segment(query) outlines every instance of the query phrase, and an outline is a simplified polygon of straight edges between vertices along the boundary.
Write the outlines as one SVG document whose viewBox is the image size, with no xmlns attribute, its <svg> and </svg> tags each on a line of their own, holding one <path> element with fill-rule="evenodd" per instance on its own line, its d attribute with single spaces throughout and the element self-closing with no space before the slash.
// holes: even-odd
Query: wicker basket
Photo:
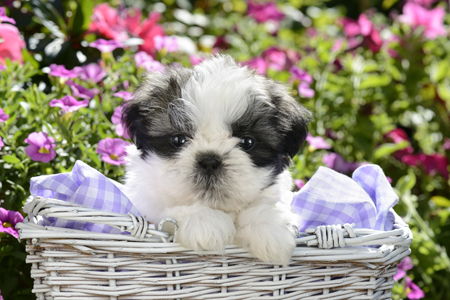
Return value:
<svg viewBox="0 0 450 300">
<path fill-rule="evenodd" d="M 391 289 L 394 284 L 393 275 L 397 272 L 396 263 L 409 254 L 412 235 L 407 225 L 397 215 L 395 229 L 387 232 L 355 228 L 351 225 L 337 226 L 321 226 L 302 234 L 296 239 L 297 245 L 288 268 L 262 262 L 252 257 L 244 250 L 231 245 L 226 248 L 226 253 L 204 253 L 200 255 L 173 242 L 167 233 L 160 231 L 140 217 L 105 212 L 69 204 L 63 201 L 37 197 L 24 208 L 29 214 L 25 222 L 19 225 L 21 239 L 27 240 L 28 262 L 32 264 L 31 275 L 35 281 L 33 291 L 39 299 L 69 300 L 132 299 L 300 299 L 304 300 L 319 299 L 391 299 Z M 131 233 L 131 235 L 97 233 L 63 228 L 39 226 L 35 216 L 54 217 L 109 225 Z M 171 218 L 162 221 L 174 222 Z"/>
</svg>

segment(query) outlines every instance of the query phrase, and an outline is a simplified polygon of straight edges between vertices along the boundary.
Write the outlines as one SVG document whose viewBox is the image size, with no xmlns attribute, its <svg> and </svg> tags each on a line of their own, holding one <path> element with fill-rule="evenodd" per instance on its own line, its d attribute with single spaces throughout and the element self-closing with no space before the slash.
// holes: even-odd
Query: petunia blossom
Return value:
<svg viewBox="0 0 450 300">
<path fill-rule="evenodd" d="M 147 71 L 152 72 L 150 71 L 159 72 L 164 72 L 165 70 L 164 65 L 163 65 L 159 62 L 154 60 L 152 56 L 143 51 L 139 51 L 135 56 L 135 59 L 136 65 L 139 69 L 139 67 L 144 67 Z"/>
<path fill-rule="evenodd" d="M 260 75 L 264 75 L 266 74 L 268 65 L 264 59 L 260 57 L 255 57 L 248 61 L 242 63 L 242 64 L 247 66 L 251 69 L 255 69 L 258 74 Z"/>
<path fill-rule="evenodd" d="M 9 115 L 5 113 L 3 109 L 0 108 L 0 122 L 5 122 L 9 117 Z"/>
<path fill-rule="evenodd" d="M 319 149 L 330 149 L 331 147 L 323 138 L 318 136 L 316 137 L 315 137 L 308 133 L 306 140 L 309 144 L 309 148 L 312 150 Z"/>
<path fill-rule="evenodd" d="M 315 91 L 309 87 L 311 86 L 306 82 L 301 82 L 298 87 L 298 91 L 300 95 L 307 98 L 311 98 L 315 95 Z"/>
<path fill-rule="evenodd" d="M 383 43 L 381 39 L 379 31 L 375 27 L 365 14 L 361 14 L 357 21 L 347 18 L 342 21 L 344 28 L 344 33 L 348 36 L 346 37 L 352 38 L 361 35 L 363 36 L 363 44 L 367 47 L 373 52 L 379 52 Z M 349 46 L 354 47 L 354 39 L 349 40 Z"/>
<path fill-rule="evenodd" d="M 0 22 L 8 22 L 14 24 L 16 24 L 15 20 L 6 16 L 6 9 L 4 7 L 0 7 Z"/>
<path fill-rule="evenodd" d="M 89 104 L 89 100 L 86 99 L 82 101 L 78 101 L 73 97 L 69 95 L 67 95 L 60 99 L 54 99 L 49 102 L 50 107 L 58 107 L 62 109 L 63 113 L 73 112 L 79 110 L 80 108 L 87 107 Z"/>
<path fill-rule="evenodd" d="M 298 79 L 298 80 L 307 82 L 309 84 L 313 83 L 313 79 L 311 75 L 309 74 L 304 70 L 296 66 L 292 66 L 289 71 L 293 77 L 294 79 Z"/>
<path fill-rule="evenodd" d="M 19 237 L 18 232 L 18 231 L 15 227 L 17 223 L 23 222 L 23 217 L 21 213 L 16 211 L 7 210 L 1 207 L 0 208 L 0 232 L 6 233 L 11 235 L 17 238 Z"/>
<path fill-rule="evenodd" d="M 115 109 L 113 114 L 111 118 L 111 122 L 116 125 L 115 130 L 116 134 L 121 137 L 128 139 L 130 138 L 128 131 L 126 128 L 126 127 L 122 122 L 122 106 L 120 106 Z"/>
<path fill-rule="evenodd" d="M 399 20 L 404 23 L 411 25 L 414 29 L 420 27 L 424 30 L 424 36 L 429 39 L 434 39 L 440 36 L 444 36 L 448 33 L 443 24 L 445 15 L 445 10 L 441 7 L 437 7 L 433 9 L 429 10 L 416 3 L 409 2 L 404 5 L 403 10 L 403 15 L 399 15 Z"/>
<path fill-rule="evenodd" d="M 305 185 L 305 184 L 304 180 L 298 179 L 294 179 L 294 183 L 297 187 L 299 190 Z"/>
<path fill-rule="evenodd" d="M 125 158 L 126 154 L 125 147 L 129 145 L 130 143 L 123 140 L 119 138 L 105 138 L 107 139 L 100 140 L 97 147 L 96 152 L 102 155 L 102 159 L 104 162 L 118 166 L 126 163 Z"/>
<path fill-rule="evenodd" d="M 156 50 L 160 51 L 164 49 L 168 52 L 174 52 L 178 51 L 178 45 L 177 41 L 175 37 L 167 36 L 159 36 L 159 35 L 154 37 L 154 43 Z"/>
<path fill-rule="evenodd" d="M 75 78 L 78 76 L 77 73 L 76 69 L 70 70 L 68 70 L 62 65 L 51 64 L 49 67 L 50 69 L 50 73 L 48 74 L 55 77 L 70 78 Z"/>
<path fill-rule="evenodd" d="M 127 39 L 128 35 L 125 27 L 121 24 L 121 20 L 117 9 L 110 7 L 108 3 L 103 3 L 94 7 L 93 13 L 91 17 L 92 20 L 89 28 L 89 32 L 98 32 L 102 36 L 109 39 L 114 39 L 118 41 L 123 41 Z"/>
<path fill-rule="evenodd" d="M 95 48 L 99 50 L 103 53 L 109 53 L 113 51 L 117 48 L 122 48 L 124 45 L 120 42 L 116 40 L 111 40 L 99 39 L 95 41 L 90 43 L 89 46 Z"/>
<path fill-rule="evenodd" d="M 56 153 L 54 149 L 55 145 L 55 138 L 49 137 L 47 133 L 43 132 L 32 132 L 24 141 L 29 144 L 25 149 L 26 154 L 34 161 L 48 162 L 56 157 Z"/>
<path fill-rule="evenodd" d="M 0 138 L 0 151 L 4 145 L 3 141 L 2 140 L 1 135 Z"/>
<path fill-rule="evenodd" d="M 26 45 L 20 34 L 19 30 L 14 26 L 10 24 L 0 23 L 0 35 L 1 39 L 8 42 L 0 42 L 0 63 L 4 63 L 6 58 L 8 58 L 13 61 L 18 61 L 22 63 L 23 60 L 22 55 L 22 50 Z"/>
<path fill-rule="evenodd" d="M 412 269 L 413 267 L 412 261 L 410 257 L 408 256 L 407 255 L 397 266 L 398 270 L 396 274 L 393 277 L 394 280 L 397 281 L 402 278 L 406 276 L 406 271 Z"/>
<path fill-rule="evenodd" d="M 121 98 L 125 101 L 128 101 L 132 99 L 133 98 L 133 94 L 132 92 L 124 91 L 119 91 L 121 92 L 117 92 L 113 94 L 115 96 Z"/>
<path fill-rule="evenodd" d="M 406 281 L 405 290 L 406 290 L 408 299 L 414 300 L 423 298 L 425 295 L 423 291 L 417 285 L 413 283 L 411 278 L 410 277 L 406 277 Z"/>
<path fill-rule="evenodd" d="M 141 28 L 139 32 L 138 37 L 142 39 L 144 43 L 138 47 L 139 51 L 144 51 L 149 54 L 154 55 L 156 48 L 155 50 L 154 36 L 164 36 L 165 34 L 163 28 L 157 24 L 161 16 L 159 13 L 153 12 L 149 14 L 147 19 L 142 23 Z"/>
<path fill-rule="evenodd" d="M 257 22 L 262 23 L 272 20 L 277 22 L 283 19 L 286 16 L 282 12 L 278 10 L 274 1 L 263 3 L 256 1 L 248 1 L 248 8 L 247 15 L 255 19 Z"/>
<path fill-rule="evenodd" d="M 342 156 L 336 153 L 330 153 L 323 156 L 322 161 L 325 165 L 334 170 L 343 173 L 347 173 L 352 172 L 364 163 L 353 162 L 349 162 L 345 160 Z"/>
<path fill-rule="evenodd" d="M 70 86 L 73 96 L 76 97 L 83 98 L 89 100 L 95 97 L 95 93 L 92 91 L 82 86 L 77 84 L 70 80 L 66 80 L 66 85 Z"/>
<path fill-rule="evenodd" d="M 91 81 L 97 83 L 103 80 L 103 78 L 107 75 L 105 71 L 104 71 L 102 67 L 95 63 L 91 63 L 80 67 L 75 67 L 74 70 L 78 77 L 83 80 Z"/>
<path fill-rule="evenodd" d="M 200 64 L 202 61 L 206 59 L 207 58 L 197 55 L 194 54 L 189 56 L 190 61 L 193 66 Z"/>
</svg>

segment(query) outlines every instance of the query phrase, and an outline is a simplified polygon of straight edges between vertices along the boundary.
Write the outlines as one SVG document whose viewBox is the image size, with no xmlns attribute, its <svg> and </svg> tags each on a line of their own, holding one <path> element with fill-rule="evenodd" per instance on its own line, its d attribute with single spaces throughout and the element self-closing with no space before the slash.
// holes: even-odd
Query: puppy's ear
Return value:
<svg viewBox="0 0 450 300">
<path fill-rule="evenodd" d="M 279 146 L 281 151 L 286 156 L 286 165 L 289 165 L 289 159 L 295 156 L 304 142 L 308 133 L 308 125 L 312 118 L 312 113 L 295 101 L 295 100 L 289 93 L 285 87 L 279 84 L 275 84 L 271 86 L 270 93 L 272 102 L 277 109 L 277 127 L 281 138 Z"/>
</svg>

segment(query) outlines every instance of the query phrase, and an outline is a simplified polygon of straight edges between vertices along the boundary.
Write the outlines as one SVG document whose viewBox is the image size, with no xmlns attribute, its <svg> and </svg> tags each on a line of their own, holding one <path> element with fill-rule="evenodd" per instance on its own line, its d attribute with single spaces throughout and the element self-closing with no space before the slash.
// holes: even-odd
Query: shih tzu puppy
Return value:
<svg viewBox="0 0 450 300">
<path fill-rule="evenodd" d="M 292 180 L 288 168 L 291 158 L 295 155 L 306 138 L 310 112 L 296 102 L 283 86 L 235 63 L 230 56 L 216 56 L 190 69 L 184 68 L 166 68 L 164 73 L 150 73 L 134 94 L 134 98 L 124 107 L 123 120 L 135 145 L 128 148 L 128 160 L 125 183 L 127 195 L 142 214 L 150 221 L 157 223 L 164 217 L 176 218 L 179 228 L 174 239 L 186 247 L 197 251 L 224 250 L 226 245 L 233 243 L 246 249 L 253 255 L 263 261 L 287 265 L 295 247 L 295 241 L 290 224 L 295 223 L 295 217 L 290 209 Z"/>
</svg>

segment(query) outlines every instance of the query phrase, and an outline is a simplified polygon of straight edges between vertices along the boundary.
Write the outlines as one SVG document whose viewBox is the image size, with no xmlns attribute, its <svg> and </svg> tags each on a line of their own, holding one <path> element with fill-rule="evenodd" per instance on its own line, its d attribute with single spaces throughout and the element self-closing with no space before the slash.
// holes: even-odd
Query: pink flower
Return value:
<svg viewBox="0 0 450 300">
<path fill-rule="evenodd" d="M 97 32 L 101 35 L 109 39 L 114 39 L 118 41 L 125 41 L 128 37 L 124 27 L 120 23 L 120 17 L 117 10 L 111 7 L 106 3 L 95 6 L 92 16 L 92 21 L 90 25 L 89 32 Z"/>
<path fill-rule="evenodd" d="M 135 55 L 135 59 L 136 65 L 139 69 L 139 67 L 144 67 L 147 71 L 164 72 L 165 70 L 164 65 L 163 65 L 159 62 L 154 60 L 152 56 L 148 55 L 146 52 L 140 51 Z"/>
<path fill-rule="evenodd" d="M 70 70 L 68 70 L 62 65 L 51 64 L 49 67 L 50 69 L 50 75 L 55 77 L 70 78 L 75 78 L 77 77 L 77 73 L 76 69 Z"/>
<path fill-rule="evenodd" d="M 25 47 L 25 43 L 21 37 L 19 32 L 17 28 L 13 25 L 9 24 L 0 23 L 0 36 L 2 40 L 7 41 L 0 43 L 0 62 L 5 62 L 5 58 L 9 58 L 13 61 L 18 61 L 22 62 L 22 53 L 21 49 Z"/>
<path fill-rule="evenodd" d="M 325 165 L 332 169 L 333 169 L 338 172 L 345 173 L 353 172 L 355 170 L 360 166 L 362 165 L 362 163 L 352 162 L 348 162 L 340 155 L 336 153 L 330 153 L 323 156 L 322 161 Z"/>
<path fill-rule="evenodd" d="M 299 191 L 305 184 L 304 180 L 298 179 L 294 179 L 294 181 L 295 185 L 298 187 Z"/>
<path fill-rule="evenodd" d="M 132 99 L 133 97 L 133 93 L 126 91 L 119 91 L 121 92 L 117 92 L 113 94 L 115 96 L 121 98 L 125 101 L 128 101 Z"/>
<path fill-rule="evenodd" d="M 95 93 L 92 91 L 82 86 L 77 84 L 70 80 L 67 80 L 66 83 L 71 88 L 73 96 L 86 99 L 89 100 L 95 97 Z"/>
<path fill-rule="evenodd" d="M 427 155 L 422 153 L 420 154 L 406 154 L 401 157 L 401 161 L 407 165 L 416 166 L 422 165 L 424 169 L 427 174 L 433 176 L 439 173 L 446 179 L 448 180 L 449 176 L 449 173 L 447 168 L 448 164 L 448 159 L 443 155 L 439 154 Z"/>
<path fill-rule="evenodd" d="M 268 65 L 264 59 L 260 57 L 256 57 L 246 62 L 243 62 L 242 64 L 247 66 L 251 69 L 255 69 L 259 75 L 265 75 L 267 71 L 267 67 Z"/>
<path fill-rule="evenodd" d="M 364 37 L 363 44 L 367 46 L 372 52 L 378 52 L 381 48 L 383 42 L 382 41 L 378 30 L 376 30 L 372 23 L 365 14 L 361 14 L 357 21 L 347 18 L 342 21 L 344 28 L 344 32 L 347 36 L 351 38 L 360 35 Z"/>
<path fill-rule="evenodd" d="M 297 80 L 303 81 L 309 84 L 313 83 L 313 79 L 312 76 L 305 71 L 296 66 L 292 66 L 289 71 L 294 78 L 295 79 L 299 79 Z"/>
<path fill-rule="evenodd" d="M 161 51 L 162 49 L 166 49 L 167 52 L 174 52 L 178 51 L 178 46 L 177 41 L 175 37 L 165 36 L 155 36 L 154 39 L 154 43 L 156 50 Z"/>
<path fill-rule="evenodd" d="M 409 142 L 409 138 L 404 130 L 400 128 L 397 128 L 385 134 L 385 137 L 392 140 L 395 144 L 397 144 L 405 140 Z M 405 164 L 406 155 L 413 154 L 414 150 L 410 144 L 407 148 L 394 152 L 393 155 L 396 159 L 403 161 Z"/>
<path fill-rule="evenodd" d="M 149 54 L 154 54 L 156 49 L 154 42 L 154 37 L 159 36 L 164 36 L 164 29 L 156 23 L 159 21 L 160 15 L 159 13 L 150 13 L 147 20 L 144 21 L 139 32 L 138 36 L 144 40 L 144 44 L 139 46 L 139 51 L 144 51 Z"/>
<path fill-rule="evenodd" d="M 24 141 L 29 144 L 25 149 L 26 154 L 34 161 L 48 162 L 56 157 L 56 153 L 54 149 L 55 145 L 55 138 L 49 137 L 47 133 L 41 132 L 32 132 Z"/>
<path fill-rule="evenodd" d="M 417 4 L 409 2 L 404 5 L 403 10 L 403 15 L 399 16 L 400 21 L 410 25 L 414 28 L 421 27 L 424 31 L 424 36 L 429 39 L 434 39 L 440 36 L 445 36 L 447 32 L 443 25 L 443 21 L 445 16 L 445 10 L 441 7 L 437 7 L 431 10 L 427 10 L 427 9 Z"/>
<path fill-rule="evenodd" d="M 207 58 L 197 55 L 191 55 L 189 56 L 191 64 L 194 66 L 200 63 Z"/>
<path fill-rule="evenodd" d="M 131 144 L 119 138 L 107 138 L 99 141 L 98 146 L 96 150 L 97 153 L 102 154 L 102 159 L 104 162 L 118 166 L 126 163 L 124 157 L 126 156 L 126 152 L 125 147 Z"/>
<path fill-rule="evenodd" d="M 23 217 L 21 213 L 16 211 L 7 210 L 1 207 L 0 208 L 0 232 L 7 233 L 17 238 L 18 238 L 18 231 L 15 227 L 17 223 L 23 222 Z"/>
<path fill-rule="evenodd" d="M 112 117 L 111 118 L 112 123 L 116 125 L 115 130 L 116 134 L 126 139 L 129 139 L 130 137 L 128 131 L 125 126 L 122 122 L 122 106 L 120 106 L 115 109 Z"/>
<path fill-rule="evenodd" d="M 425 295 L 423 291 L 417 285 L 413 283 L 411 278 L 410 277 L 406 277 L 406 281 L 405 290 L 406 290 L 408 299 L 420 299 L 424 297 Z"/>
<path fill-rule="evenodd" d="M 90 63 L 90 64 L 79 67 L 75 67 L 74 70 L 80 79 L 84 80 L 88 80 L 97 83 L 103 80 L 103 78 L 107 75 L 106 73 L 98 64 L 94 63 Z"/>
<path fill-rule="evenodd" d="M 402 278 L 406 276 L 406 271 L 412 269 L 413 267 L 412 261 L 410 257 L 408 256 L 407 255 L 397 266 L 398 270 L 396 274 L 393 277 L 394 280 L 397 281 Z"/>
<path fill-rule="evenodd" d="M 5 113 L 3 109 L 0 108 L 0 122 L 5 122 L 9 117 L 9 115 Z"/>
<path fill-rule="evenodd" d="M 0 138 L 0 151 L 1 149 L 4 145 L 3 141 L 2 140 L 1 135 Z"/>
<path fill-rule="evenodd" d="M 4 65 L 0 63 L 0 71 L 2 71 L 6 69 L 7 67 Z"/>
<path fill-rule="evenodd" d="M 89 46 L 95 48 L 99 50 L 103 53 L 109 53 L 113 51 L 117 48 L 122 48 L 123 46 L 123 44 L 115 40 L 109 40 L 99 39 L 89 44 Z"/>
<path fill-rule="evenodd" d="M 262 57 L 266 62 L 267 63 L 267 67 L 279 71 L 286 69 L 287 62 L 287 57 L 285 52 L 275 47 L 271 47 L 263 52 Z"/>
<path fill-rule="evenodd" d="M 136 36 L 139 34 L 141 28 L 140 27 L 140 23 L 142 16 L 142 14 L 140 10 L 136 8 L 130 8 L 126 10 L 125 11 L 125 17 L 123 20 L 123 24 L 128 31 L 129 32 Z"/>
<path fill-rule="evenodd" d="M 300 95 L 307 98 L 311 98 L 315 95 L 315 91 L 312 89 L 311 89 L 309 84 L 305 82 L 301 82 L 298 87 L 298 91 Z"/>
<path fill-rule="evenodd" d="M 444 150 L 448 151 L 449 149 L 450 151 L 450 138 L 444 138 L 444 141 L 443 146 Z"/>
<path fill-rule="evenodd" d="M 15 20 L 6 16 L 6 9 L 4 7 L 0 7 L 0 22 L 8 22 L 14 24 L 16 24 Z"/>
<path fill-rule="evenodd" d="M 263 23 L 269 20 L 273 20 L 277 22 L 284 18 L 285 15 L 278 10 L 276 6 L 276 2 L 259 3 L 256 1 L 248 1 L 248 9 L 247 14 L 253 18 L 259 23 Z"/>
<path fill-rule="evenodd" d="M 306 140 L 310 145 L 310 146 L 313 150 L 318 149 L 329 149 L 332 147 L 321 137 L 315 137 L 308 133 Z"/>
<path fill-rule="evenodd" d="M 429 7 L 436 1 L 434 0 L 408 0 L 406 1 L 411 2 L 417 4 L 418 4 L 424 7 Z"/>
<path fill-rule="evenodd" d="M 73 112 L 79 110 L 80 108 L 87 107 L 89 104 L 89 100 L 78 101 L 73 97 L 69 95 L 67 95 L 62 98 L 58 100 L 59 99 L 54 99 L 49 102 L 50 107 L 58 107 L 62 109 L 63 113 Z"/>
</svg>

